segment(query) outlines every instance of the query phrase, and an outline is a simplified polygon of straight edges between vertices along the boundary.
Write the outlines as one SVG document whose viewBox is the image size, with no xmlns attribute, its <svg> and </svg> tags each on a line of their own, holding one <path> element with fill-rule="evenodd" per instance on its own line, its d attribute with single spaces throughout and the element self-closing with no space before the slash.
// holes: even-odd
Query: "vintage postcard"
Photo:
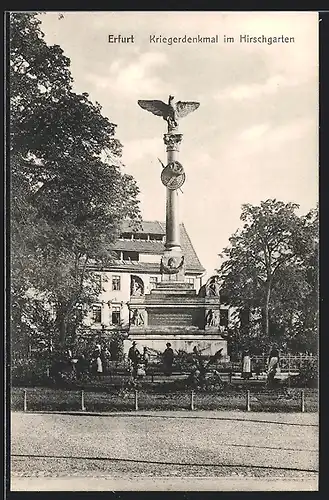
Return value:
<svg viewBox="0 0 329 500">
<path fill-rule="evenodd" d="M 318 491 L 318 245 L 318 111 L 319 107 L 318 18 L 317 12 L 247 12 L 47 11 L 8 13 L 9 138 L 11 189 L 11 299 L 11 398 L 10 476 L 11 491 Z"/>
</svg>

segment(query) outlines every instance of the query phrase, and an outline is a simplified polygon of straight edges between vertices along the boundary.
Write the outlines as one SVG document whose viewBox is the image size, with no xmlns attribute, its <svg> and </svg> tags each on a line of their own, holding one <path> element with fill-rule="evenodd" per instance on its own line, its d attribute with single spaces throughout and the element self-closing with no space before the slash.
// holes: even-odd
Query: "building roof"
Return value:
<svg viewBox="0 0 329 500">
<path fill-rule="evenodd" d="M 160 241 L 132 240 L 117 240 L 112 246 L 111 244 L 111 249 L 115 250 L 136 252 L 148 254 L 157 254 L 159 255 L 163 253 L 164 247 L 164 243 Z"/>
<path fill-rule="evenodd" d="M 111 249 L 119 251 L 129 251 L 157 255 L 162 255 L 165 249 L 164 243 L 160 241 L 148 240 L 128 240 L 120 239 L 111 245 Z M 180 241 L 183 253 L 185 257 L 186 271 L 189 272 L 203 272 L 205 270 L 201 264 L 185 228 L 183 222 L 180 226 Z M 141 233 L 164 235 L 165 233 L 165 223 L 157 221 L 142 221 L 142 228 L 135 232 Z M 125 263 L 130 265 L 135 270 L 142 265 L 145 266 L 145 264 L 140 262 L 128 263 L 126 260 Z M 123 223 L 122 232 L 134 232 L 129 224 Z M 149 264 L 155 268 L 156 264 Z M 116 260 L 116 264 L 120 263 Z"/>
<path fill-rule="evenodd" d="M 122 231 L 123 233 L 127 232 L 131 232 L 151 234 L 165 235 L 165 224 L 161 222 L 157 221 L 142 221 L 140 227 L 140 229 L 134 229 L 135 226 L 129 221 L 124 221 L 122 224 Z"/>
</svg>

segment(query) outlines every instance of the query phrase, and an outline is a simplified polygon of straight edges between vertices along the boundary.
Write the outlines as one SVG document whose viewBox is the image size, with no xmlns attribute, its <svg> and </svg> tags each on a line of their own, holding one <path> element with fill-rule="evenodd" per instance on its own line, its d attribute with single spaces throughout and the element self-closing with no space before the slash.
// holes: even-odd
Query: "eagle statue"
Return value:
<svg viewBox="0 0 329 500">
<path fill-rule="evenodd" d="M 191 101 L 186 102 L 180 101 L 175 102 L 175 97 L 170 95 L 167 104 L 160 100 L 137 100 L 140 107 L 152 113 L 157 116 L 161 116 L 165 120 L 167 121 L 169 133 L 177 129 L 179 120 L 195 110 L 199 107 L 200 103 Z"/>
</svg>

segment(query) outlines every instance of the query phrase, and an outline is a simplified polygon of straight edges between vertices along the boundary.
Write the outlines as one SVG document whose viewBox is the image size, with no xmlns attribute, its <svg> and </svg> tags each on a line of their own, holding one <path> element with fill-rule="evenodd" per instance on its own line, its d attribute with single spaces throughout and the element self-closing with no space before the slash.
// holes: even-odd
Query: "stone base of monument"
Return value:
<svg viewBox="0 0 329 500">
<path fill-rule="evenodd" d="M 222 356 L 228 361 L 227 350 L 227 342 L 220 334 L 212 333 L 203 334 L 199 332 L 194 332 L 184 333 L 176 329 L 176 333 L 169 329 L 160 329 L 156 332 L 134 332 L 130 332 L 129 339 L 124 340 L 124 353 L 127 354 L 134 340 L 139 351 L 142 354 L 144 346 L 148 348 L 151 358 L 164 352 L 167 342 L 171 343 L 171 346 L 175 353 L 181 350 L 191 354 L 194 347 L 197 347 L 200 353 L 205 356 L 214 355 L 218 350 L 222 349 Z"/>
<path fill-rule="evenodd" d="M 210 309 L 216 312 L 220 310 L 220 304 L 219 297 L 205 297 L 197 295 L 192 285 L 178 279 L 174 276 L 175 280 L 164 280 L 158 283 L 149 293 L 141 297 L 132 297 L 129 304 L 130 309 L 138 320 L 133 322 L 130 326 L 128 339 L 124 341 L 124 351 L 126 354 L 135 340 L 138 349 L 142 354 L 144 346 L 148 348 L 150 355 L 155 357 L 166 349 L 166 345 L 169 341 L 174 352 L 180 351 L 192 352 L 194 347 L 197 347 L 201 354 L 207 356 L 213 355 L 222 348 L 222 356 L 227 360 L 227 342 L 221 335 L 218 327 L 206 324 L 207 313 Z"/>
</svg>

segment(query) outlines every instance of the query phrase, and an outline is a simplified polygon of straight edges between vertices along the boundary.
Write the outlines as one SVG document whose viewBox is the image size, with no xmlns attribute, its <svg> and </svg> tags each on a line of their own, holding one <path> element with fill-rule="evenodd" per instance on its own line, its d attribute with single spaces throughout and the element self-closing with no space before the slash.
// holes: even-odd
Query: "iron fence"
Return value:
<svg viewBox="0 0 329 500">
<path fill-rule="evenodd" d="M 208 392 L 194 389 L 188 389 L 171 392 L 164 392 L 157 390 L 150 391 L 142 388 L 124 388 L 114 391 L 104 391 L 72 390 L 37 388 L 15 388 L 12 392 L 12 411 L 33 412 L 37 411 L 88 412 L 93 413 L 101 412 L 151 410 L 238 410 L 242 411 L 301 412 L 318 410 L 318 394 L 316 389 L 286 389 L 282 390 L 272 389 L 246 389 Z"/>
</svg>

